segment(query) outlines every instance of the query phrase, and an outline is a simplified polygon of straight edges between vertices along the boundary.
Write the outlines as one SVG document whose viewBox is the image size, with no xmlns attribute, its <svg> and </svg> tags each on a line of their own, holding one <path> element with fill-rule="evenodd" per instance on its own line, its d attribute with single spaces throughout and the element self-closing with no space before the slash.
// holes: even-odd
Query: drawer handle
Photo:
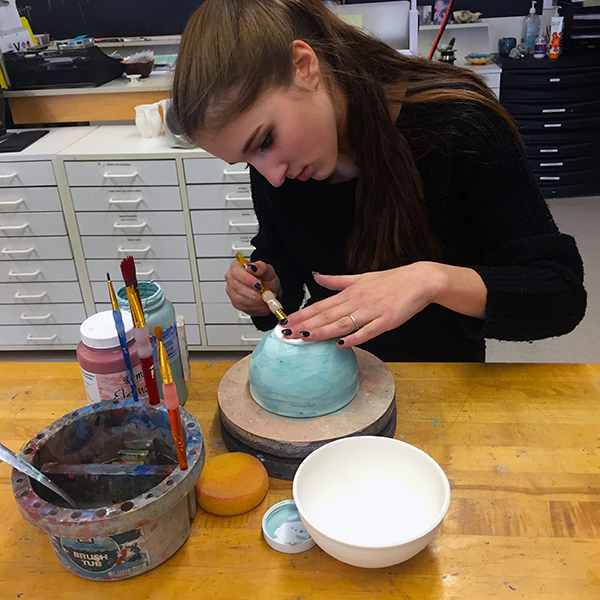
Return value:
<svg viewBox="0 0 600 600">
<path fill-rule="evenodd" d="M 232 220 L 229 221 L 229 226 L 232 227 L 255 227 L 259 225 L 258 221 L 254 222 L 245 223 L 243 222 L 236 222 Z"/>
<path fill-rule="evenodd" d="M 34 277 L 40 274 L 41 273 L 41 269 L 39 269 L 33 272 L 26 272 L 18 273 L 12 270 L 9 271 L 8 276 L 13 277 Z"/>
<path fill-rule="evenodd" d="M 36 295 L 32 294 L 26 295 L 28 294 L 22 294 L 19 292 L 15 293 L 15 298 L 18 299 L 39 299 L 45 296 L 48 292 L 44 291 L 41 293 Z"/>
<path fill-rule="evenodd" d="M 226 195 L 225 200 L 228 201 L 252 201 L 252 197 L 250 196 L 236 196 Z"/>
<path fill-rule="evenodd" d="M 30 341 L 51 341 L 55 339 L 56 339 L 58 334 L 55 333 L 54 335 L 48 337 L 34 336 L 30 334 L 27 335 L 27 340 Z"/>
<path fill-rule="evenodd" d="M 553 78 L 549 78 L 549 82 L 552 83 L 556 83 L 561 81 L 561 78 L 557 77 Z"/>
<path fill-rule="evenodd" d="M 45 320 L 51 317 L 53 313 L 49 313 L 45 315 L 41 316 L 27 315 L 24 312 L 21 316 L 22 321 L 23 320 Z"/>
<path fill-rule="evenodd" d="M 249 175 L 249 168 L 245 168 L 247 169 L 237 170 L 232 170 L 224 169 L 223 172 L 224 175 Z"/>
<path fill-rule="evenodd" d="M 4 206 L 13 205 L 11 206 L 17 205 L 23 203 L 24 200 L 25 199 L 21 198 L 13 201 L 4 201 L 0 202 L 0 205 L 6 205 Z"/>
<path fill-rule="evenodd" d="M 135 171 L 132 173 L 126 174 L 122 174 L 118 173 L 112 174 L 106 171 L 103 175 L 104 178 L 113 178 L 111 179 L 120 178 L 132 178 L 137 176 L 139 172 Z"/>
<path fill-rule="evenodd" d="M 244 335 L 241 336 L 241 341 L 246 342 L 259 342 L 264 338 L 260 337 L 256 338 L 247 337 Z"/>
<path fill-rule="evenodd" d="M 154 273 L 154 269 L 150 269 L 149 271 L 137 271 L 136 269 L 136 274 L 141 277 L 147 277 L 153 274 Z"/>
<path fill-rule="evenodd" d="M 562 127 L 562 124 L 560 123 L 553 123 L 549 124 L 544 124 L 544 127 L 547 128 L 558 128 Z"/>
<path fill-rule="evenodd" d="M 14 178 L 18 174 L 15 172 L 7 174 L 0 174 L 0 179 L 7 179 Z"/>
<path fill-rule="evenodd" d="M 117 222 L 112 226 L 116 229 L 139 229 L 143 228 L 147 226 L 147 222 L 144 222 L 140 224 L 132 224 L 128 225 L 124 224 L 120 224 Z"/>
<path fill-rule="evenodd" d="M 15 249 L 3 248 L 0 252 L 3 254 L 27 254 L 32 252 L 36 249 L 33 247 L 28 248 L 30 249 L 20 250 Z"/>
<path fill-rule="evenodd" d="M 558 149 L 540 149 L 540 153 L 557 153 L 558 151 Z"/>
<path fill-rule="evenodd" d="M 566 108 L 557 108 L 553 109 L 542 109 L 542 113 L 564 113 L 566 112 Z"/>
<path fill-rule="evenodd" d="M 554 177 L 544 176 L 540 176 L 540 180 L 543 181 L 558 181 L 562 178 L 560 176 Z"/>
<path fill-rule="evenodd" d="M 151 246 L 147 246 L 144 248 L 131 248 L 129 249 L 122 246 L 118 246 L 118 252 L 125 253 L 141 253 L 148 252 L 151 248 Z"/>
<path fill-rule="evenodd" d="M 556 162 L 552 163 L 540 163 L 540 167 L 559 167 L 564 166 L 564 162 Z"/>
<path fill-rule="evenodd" d="M 243 320 L 251 320 L 251 316 L 246 314 L 247 313 L 239 312 L 239 318 Z"/>
<path fill-rule="evenodd" d="M 252 246 L 248 247 L 242 246 L 238 246 L 234 244 L 234 245 L 231 246 L 232 250 L 242 252 L 246 251 L 249 252 L 253 251 L 255 248 Z"/>
<path fill-rule="evenodd" d="M 22 225 L 8 226 L 0 226 L 0 231 L 19 230 L 23 230 L 29 226 L 27 222 Z"/>
<path fill-rule="evenodd" d="M 129 200 L 123 199 L 117 199 L 113 197 L 111 197 L 108 201 L 109 204 L 136 204 L 140 203 L 143 199 L 143 197 L 141 197 L 134 199 Z"/>
</svg>

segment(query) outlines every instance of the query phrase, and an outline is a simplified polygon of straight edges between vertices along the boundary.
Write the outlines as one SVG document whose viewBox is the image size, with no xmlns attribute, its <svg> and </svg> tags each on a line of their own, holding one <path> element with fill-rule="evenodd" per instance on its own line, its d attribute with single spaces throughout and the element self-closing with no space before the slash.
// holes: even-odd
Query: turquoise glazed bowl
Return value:
<svg viewBox="0 0 600 600">
<path fill-rule="evenodd" d="M 355 396 L 359 388 L 358 363 L 354 351 L 350 348 L 340 348 L 334 340 L 307 342 L 303 340 L 288 340 L 282 334 L 279 325 L 262 339 L 251 355 L 249 370 L 249 383 L 251 396 L 261 407 L 275 414 L 290 417 L 314 417 L 335 412 L 349 403 Z"/>
</svg>

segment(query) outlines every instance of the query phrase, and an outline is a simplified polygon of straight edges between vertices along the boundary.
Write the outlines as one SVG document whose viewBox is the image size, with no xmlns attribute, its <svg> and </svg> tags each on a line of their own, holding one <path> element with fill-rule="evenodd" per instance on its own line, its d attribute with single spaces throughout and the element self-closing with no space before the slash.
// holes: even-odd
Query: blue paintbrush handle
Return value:
<svg viewBox="0 0 600 600">
<path fill-rule="evenodd" d="M 137 401 L 139 400 L 135 378 L 133 371 L 129 350 L 125 333 L 124 323 L 123 322 L 121 313 L 119 311 L 113 310 L 113 315 L 117 331 L 128 376 L 129 379 L 134 400 Z"/>
</svg>

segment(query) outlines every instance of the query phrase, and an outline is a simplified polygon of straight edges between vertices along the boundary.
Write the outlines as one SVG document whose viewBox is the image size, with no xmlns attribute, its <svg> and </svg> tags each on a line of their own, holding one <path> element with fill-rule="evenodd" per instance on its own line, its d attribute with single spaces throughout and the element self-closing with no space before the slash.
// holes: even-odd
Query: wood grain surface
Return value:
<svg viewBox="0 0 600 600">
<path fill-rule="evenodd" d="M 391 568 L 367 570 L 340 563 L 316 547 L 304 553 L 289 556 L 272 550 L 261 537 L 261 518 L 268 508 L 277 502 L 292 497 L 291 483 L 272 479 L 267 497 L 254 511 L 235 517 L 214 517 L 199 509 L 190 538 L 170 560 L 148 573 L 124 581 L 107 583 L 82 580 L 64 570 L 54 555 L 47 537 L 25 522 L 19 514 L 10 486 L 10 467 L 0 464 L 0 599 L 5 600 L 187 599 L 280 600 L 396 598 L 422 600 L 568 599 L 593 600 L 600 598 L 600 365 L 389 364 L 396 381 L 398 424 L 396 436 L 430 454 L 443 467 L 451 482 L 452 500 L 443 527 L 431 545 L 411 560 Z M 85 395 L 77 363 L 4 363 L 0 363 L 0 441 L 16 451 L 48 423 L 85 403 Z M 206 439 L 207 458 L 226 451 L 220 438 L 217 416 L 217 388 L 230 363 L 193 363 L 186 408 L 197 417 Z"/>
</svg>

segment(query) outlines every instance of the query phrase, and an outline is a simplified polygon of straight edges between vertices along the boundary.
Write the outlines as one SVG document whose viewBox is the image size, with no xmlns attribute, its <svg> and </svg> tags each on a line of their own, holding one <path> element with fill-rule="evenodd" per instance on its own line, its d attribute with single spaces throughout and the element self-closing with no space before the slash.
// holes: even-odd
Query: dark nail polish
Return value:
<svg viewBox="0 0 600 600">
<path fill-rule="evenodd" d="M 310 332 L 306 331 L 302 331 L 301 330 L 300 335 L 306 338 L 310 336 L 311 335 Z"/>
<path fill-rule="evenodd" d="M 312 275 L 314 276 L 316 275 L 318 275 L 321 274 L 316 271 L 312 271 Z"/>
<path fill-rule="evenodd" d="M 292 330 L 290 329 L 284 329 L 283 331 L 282 329 L 282 334 L 286 336 L 288 336 L 292 334 Z"/>
<path fill-rule="evenodd" d="M 343 339 L 338 339 L 336 343 L 337 345 L 342 346 L 345 344 L 345 340 Z"/>
<path fill-rule="evenodd" d="M 288 319 L 286 318 L 285 318 L 280 321 L 280 325 L 286 325 L 288 323 Z"/>
<path fill-rule="evenodd" d="M 258 291 L 262 290 L 262 284 L 258 282 L 254 284 L 254 286 Z"/>
<path fill-rule="evenodd" d="M 258 270 L 258 268 L 254 265 L 249 263 L 248 268 L 254 272 L 257 272 Z"/>
</svg>

